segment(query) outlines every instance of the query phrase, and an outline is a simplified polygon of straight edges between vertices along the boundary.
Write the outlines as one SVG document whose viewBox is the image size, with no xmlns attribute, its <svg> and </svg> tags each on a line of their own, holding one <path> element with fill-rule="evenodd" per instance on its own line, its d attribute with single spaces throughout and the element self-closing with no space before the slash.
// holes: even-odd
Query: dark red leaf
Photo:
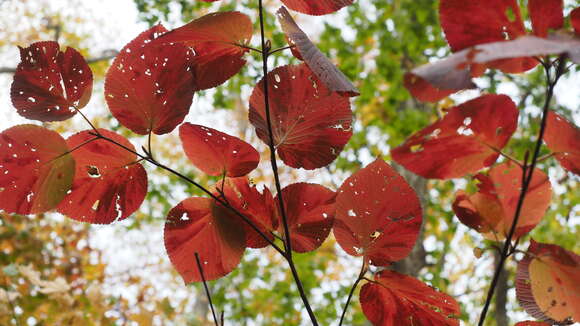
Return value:
<svg viewBox="0 0 580 326">
<path fill-rule="evenodd" d="M 476 0 L 441 0 L 439 9 L 441 25 L 449 44 L 454 52 L 481 44 L 513 40 L 525 34 L 525 30 L 521 17 L 519 8 L 516 0 L 487 0 L 483 2 Z M 539 62 L 530 57 L 524 58 L 519 55 L 516 59 L 504 60 L 495 63 L 494 67 L 509 73 L 519 73 L 535 67 Z"/>
<path fill-rule="evenodd" d="M 428 102 L 436 102 L 456 92 L 454 90 L 448 90 L 436 88 L 424 79 L 418 75 L 411 73 L 406 73 L 404 77 L 404 85 L 408 90 L 412 96 L 421 101 Z M 468 73 L 466 70 L 459 71 L 460 72 Z"/>
<path fill-rule="evenodd" d="M 580 175 L 580 130 L 575 125 L 559 115 L 550 111 L 548 114 L 546 130 L 545 129 L 544 140 L 549 149 L 554 152 L 556 158 L 564 168 L 576 174 Z"/>
<path fill-rule="evenodd" d="M 260 230 L 263 234 L 268 235 L 269 240 L 274 240 L 272 233 L 278 228 L 278 220 L 276 214 L 276 206 L 274 206 L 274 199 L 268 188 L 264 187 L 263 191 L 259 192 L 254 185 L 251 185 L 247 177 L 241 177 L 237 178 L 225 178 L 225 185 L 220 182 L 216 185 L 214 193 L 218 196 L 223 195 L 229 204 L 239 212 L 250 219 Z M 252 248 L 262 248 L 267 246 L 268 242 L 263 238 L 246 222 L 242 221 L 246 236 L 246 246 Z M 241 218 L 235 217 L 239 220 Z"/>
<path fill-rule="evenodd" d="M 506 162 L 492 167 L 488 174 L 479 174 L 474 177 L 480 182 L 478 186 L 479 190 L 471 196 L 460 190 L 457 194 L 453 206 L 454 212 L 463 223 L 481 233 L 491 240 L 500 241 L 508 234 L 512 224 L 521 190 L 522 174 L 520 167 L 510 162 Z M 552 192 L 549 178 L 540 170 L 536 168 L 533 174 L 532 182 L 529 186 L 514 235 L 514 239 L 523 236 L 532 230 L 542 219 L 550 203 Z"/>
<path fill-rule="evenodd" d="M 563 26 L 564 19 L 563 14 L 563 0 L 528 0 L 528 10 L 532 24 L 533 30 L 535 35 L 541 37 L 547 37 L 549 31 L 559 29 Z"/>
<path fill-rule="evenodd" d="M 192 67 L 197 89 L 206 89 L 215 87 L 226 81 L 234 75 L 247 63 L 242 57 L 249 50 L 241 46 L 247 46 L 252 36 L 252 22 L 248 16 L 236 11 L 231 12 L 224 12 L 212 13 L 199 18 L 160 37 L 157 42 L 169 43 L 178 42 L 193 48 L 195 52 Z"/>
<path fill-rule="evenodd" d="M 310 15 L 324 15 L 329 14 L 335 12 L 344 7 L 353 4 L 355 0 L 319 0 L 315 1 L 305 0 L 282 0 L 283 3 L 291 9 L 296 11 Z"/>
<path fill-rule="evenodd" d="M 516 295 L 521 306 L 531 315 L 536 318 L 553 324 L 562 325 L 572 324 L 580 321 L 580 256 L 556 245 L 539 243 L 532 239 L 526 256 L 518 264 L 516 279 Z"/>
<path fill-rule="evenodd" d="M 192 102 L 194 87 L 193 77 L 190 71 L 191 61 L 191 54 L 188 48 L 180 44 L 152 45 L 151 41 L 167 30 L 161 25 L 156 25 L 141 34 L 122 49 L 107 72 L 105 83 L 105 96 L 109 107 L 113 115 L 123 125 L 138 134 L 147 134 L 151 132 L 158 134 L 164 134 L 170 132 L 183 121 L 188 112 Z"/>
<path fill-rule="evenodd" d="M 239 263 L 245 249 L 245 238 L 244 229 L 236 216 L 232 215 L 228 210 L 214 203 L 212 199 L 191 197 L 181 202 L 169 212 L 165 225 L 164 236 L 165 247 L 171 261 L 186 283 L 202 281 L 196 262 L 195 253 L 199 254 L 205 278 L 210 281 L 224 276 L 234 270 Z"/>
<path fill-rule="evenodd" d="M 317 184 L 301 183 L 295 183 L 285 187 L 282 191 L 287 220 L 291 235 L 292 249 L 294 251 L 303 253 L 315 250 L 322 244 L 329 234 L 333 224 L 335 212 L 335 192 L 323 186 Z M 284 235 L 284 228 L 280 221 L 279 233 Z M 279 208 L 279 196 L 276 196 L 276 208 Z"/>
<path fill-rule="evenodd" d="M 394 160 L 409 170 L 426 178 L 432 178 L 445 179 L 461 177 L 466 174 L 475 172 L 494 163 L 499 155 L 496 150 L 504 147 L 517 127 L 518 110 L 513 102 L 508 96 L 489 94 L 474 99 L 452 108 L 443 118 L 411 136 L 401 145 L 391 151 Z"/>
<path fill-rule="evenodd" d="M 366 167 L 360 170 L 344 181 L 338 192 L 336 200 L 336 211 L 334 227 L 334 235 L 340 246 L 349 254 L 355 256 L 364 256 L 367 261 L 376 266 L 384 266 L 404 258 L 408 255 L 415 243 L 422 224 L 422 212 L 419 200 L 415 192 L 398 173 L 381 159 L 378 159 Z"/>
<path fill-rule="evenodd" d="M 65 52 L 60 51 L 59 43 L 53 41 L 35 42 L 27 48 L 20 48 L 21 61 L 17 67 L 11 89 L 11 99 L 19 114 L 26 118 L 41 121 L 61 121 L 72 117 L 77 111 L 73 108 L 80 109 L 87 104 L 91 96 L 93 80 L 92 72 L 82 55 L 73 48 L 67 47 Z"/>
<path fill-rule="evenodd" d="M 572 25 L 577 36 L 580 36 L 580 7 L 578 7 L 571 11 L 570 16 L 571 25 Z"/>
<path fill-rule="evenodd" d="M 551 324 L 545 322 L 531 321 L 522 321 L 517 323 L 513 326 L 551 326 Z"/>
<path fill-rule="evenodd" d="M 315 169 L 325 166 L 333 161 L 338 155 L 352 135 L 352 115 L 348 99 L 328 90 L 315 76 L 305 64 L 294 66 L 284 66 L 275 69 L 268 74 L 269 101 L 274 143 L 281 158 L 287 165 L 296 168 Z M 256 129 L 258 137 L 268 145 L 269 141 L 264 99 L 264 79 L 262 79 L 254 89 L 250 99 L 250 106 L 249 119 Z"/>
<path fill-rule="evenodd" d="M 278 19 L 291 45 L 295 45 L 296 49 L 299 54 L 298 58 L 304 61 L 319 79 L 329 90 L 337 92 L 346 96 L 357 96 L 361 94 L 344 74 L 317 48 L 295 22 L 285 7 L 281 7 L 277 12 Z"/>
<path fill-rule="evenodd" d="M 66 154 L 69 150 L 65 141 L 58 133 L 36 125 L 18 125 L 5 130 L 0 135 L 0 208 L 8 213 L 25 214 L 36 214 L 45 212 L 54 208 L 60 203 L 72 185 L 75 167 L 75 162 L 72 156 Z"/>
<path fill-rule="evenodd" d="M 438 291 L 424 283 L 412 277 L 388 270 L 383 270 L 375 276 L 376 283 L 367 283 L 360 290 L 360 302 L 364 315 L 376 326 L 414 326 L 418 325 L 425 326 L 459 326 L 460 307 L 454 298 Z"/>
<path fill-rule="evenodd" d="M 126 218 L 138 209 L 142 203 L 147 193 L 147 174 L 142 165 L 136 162 L 138 158 L 136 155 L 104 139 L 92 140 L 96 137 L 89 131 L 83 131 L 70 137 L 67 141 L 69 148 L 78 148 L 71 153 L 76 162 L 76 171 L 73 186 L 59 206 L 58 211 L 67 216 L 78 221 L 96 224 L 109 224 Z M 133 145 L 125 138 L 113 132 L 103 129 L 98 129 L 101 134 L 134 151 Z"/>
<path fill-rule="evenodd" d="M 180 126 L 179 133 L 185 153 L 191 162 L 198 168 L 207 174 L 214 176 L 218 176 L 239 177 L 247 174 L 256 168 L 259 162 L 260 157 L 258 152 L 249 144 L 238 138 L 208 127 L 186 123 Z"/>
</svg>

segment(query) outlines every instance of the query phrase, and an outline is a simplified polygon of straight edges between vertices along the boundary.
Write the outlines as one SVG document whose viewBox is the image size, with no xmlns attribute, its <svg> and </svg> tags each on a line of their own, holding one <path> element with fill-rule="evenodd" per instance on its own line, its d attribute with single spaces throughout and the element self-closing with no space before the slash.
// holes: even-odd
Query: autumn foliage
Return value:
<svg viewBox="0 0 580 326">
<path fill-rule="evenodd" d="M 335 190 L 316 184 L 302 182 L 281 186 L 276 174 L 276 187 L 259 189 L 246 176 L 259 165 L 260 155 L 250 143 L 210 127 L 183 122 L 190 109 L 194 92 L 219 86 L 245 67 L 253 32 L 250 17 L 240 12 L 211 13 L 170 31 L 158 24 L 140 34 L 120 51 L 106 74 L 104 95 L 111 113 L 128 131 L 149 137 L 178 131 L 186 158 L 199 170 L 221 179 L 208 189 L 156 160 L 150 147 L 137 150 L 128 138 L 112 131 L 93 127 L 64 139 L 59 133 L 33 124 L 13 126 L 0 134 L 0 208 L 8 213 L 33 214 L 55 210 L 77 221 L 104 225 L 130 217 L 146 199 L 148 178 L 142 164 L 149 163 L 168 171 L 201 188 L 207 196 L 185 198 L 167 213 L 163 240 L 169 258 L 186 283 L 218 279 L 236 269 L 247 248 L 275 248 L 293 268 L 292 251 L 302 253 L 316 250 L 331 233 L 347 255 L 362 258 L 360 301 L 364 313 L 374 325 L 459 325 L 460 307 L 455 299 L 408 275 L 392 271 L 389 266 L 410 254 L 424 223 L 421 202 L 413 189 L 395 169 L 380 158 L 351 175 Z M 416 174 L 429 179 L 471 178 L 477 185 L 477 191 L 459 190 L 452 206 L 459 221 L 493 241 L 518 242 L 540 222 L 550 205 L 552 186 L 546 173 L 535 167 L 537 156 L 518 160 L 501 155 L 518 128 L 519 109 L 508 95 L 489 93 L 447 109 L 444 115 L 390 151 L 393 160 Z M 441 24 L 454 55 L 411 71 L 406 77 L 406 86 L 418 100 L 437 101 L 457 91 L 475 86 L 471 80 L 490 68 L 516 74 L 543 65 L 549 71 L 556 65 L 554 85 L 567 62 L 579 63 L 580 38 L 577 9 L 572 12 L 568 29 L 563 16 L 562 1 L 528 1 L 532 30 L 527 32 L 516 1 L 440 0 Z M 338 157 L 353 134 L 353 118 L 349 98 L 360 92 L 302 31 L 284 6 L 276 13 L 294 55 L 304 63 L 267 69 L 267 58 L 275 53 L 268 47 L 257 50 L 264 60 L 265 75 L 254 87 L 248 103 L 248 118 L 258 138 L 270 148 L 274 168 L 277 156 L 287 166 L 311 170 L 327 166 Z M 21 61 L 14 76 L 11 95 L 15 110 L 25 118 L 38 121 L 62 121 L 82 112 L 92 93 L 92 72 L 83 57 L 73 48 L 62 50 L 57 42 L 38 42 L 21 49 Z M 557 324 L 579 321 L 580 261 L 577 255 L 555 245 L 532 242 L 518 266 L 516 286 L 519 303 L 535 318 Z M 580 147 L 578 127 L 555 112 L 548 112 L 541 135 L 552 155 L 571 173 L 579 174 Z M 281 0 L 291 10 L 311 15 L 326 15 L 352 4 L 352 0 Z"/>
</svg>

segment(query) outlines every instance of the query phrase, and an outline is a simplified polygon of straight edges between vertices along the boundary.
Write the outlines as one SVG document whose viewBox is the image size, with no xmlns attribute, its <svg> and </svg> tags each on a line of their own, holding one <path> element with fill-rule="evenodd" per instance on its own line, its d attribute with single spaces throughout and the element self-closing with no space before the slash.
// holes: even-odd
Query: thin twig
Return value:
<svg viewBox="0 0 580 326">
<path fill-rule="evenodd" d="M 272 169 L 274 176 L 278 199 L 280 214 L 284 230 L 284 240 L 285 257 L 291 270 L 293 277 L 301 298 L 309 316 L 313 326 L 318 326 L 318 322 L 307 297 L 292 257 L 292 247 L 290 231 L 284 205 L 284 201 L 282 191 L 278 170 L 276 158 L 276 149 L 274 144 L 269 101 L 268 68 L 268 55 L 270 51 L 270 43 L 266 41 L 264 27 L 264 13 L 262 0 L 258 0 L 258 4 L 260 28 L 263 75 L 263 90 L 264 94 L 265 110 L 268 132 L 268 145 L 270 152 L 270 160 Z"/>
<path fill-rule="evenodd" d="M 268 56 L 269 56 L 275 53 L 288 49 L 294 48 L 296 46 L 294 45 L 288 45 L 290 46 L 286 46 L 272 50 L 268 52 Z"/>
<path fill-rule="evenodd" d="M 221 326 L 218 322 L 217 316 L 212 302 L 212 298 L 205 278 L 202 266 L 200 260 L 199 255 L 196 251 L 195 253 L 195 257 L 198 269 L 203 282 L 203 285 L 207 296 L 214 321 L 214 322 L 216 326 Z"/>
<path fill-rule="evenodd" d="M 505 240 L 499 261 L 495 270 L 491 285 L 488 291 L 485 303 L 479 319 L 478 326 L 483 326 L 490 305 L 502 270 L 509 253 L 513 236 L 515 232 L 516 228 L 527 192 L 532 180 L 532 178 L 539 155 L 546 127 L 549 105 L 553 96 L 554 89 L 559 79 L 563 74 L 565 70 L 565 56 L 560 56 L 555 76 L 551 78 L 550 73 L 551 65 L 544 62 L 541 62 L 545 70 L 547 81 L 547 91 L 542 113 L 541 123 L 538 138 L 536 142 L 534 152 L 529 167 L 526 159 L 522 169 L 522 176 L 523 182 L 515 212 L 513 221 L 508 234 Z M 516 250 L 515 245 L 512 250 Z"/>
<path fill-rule="evenodd" d="M 354 293 L 360 281 L 364 278 L 367 271 L 366 265 L 366 261 L 364 260 L 359 274 L 357 278 L 353 284 L 350 291 L 340 319 L 338 326 L 341 326 L 342 324 L 348 308 Z"/>
</svg>

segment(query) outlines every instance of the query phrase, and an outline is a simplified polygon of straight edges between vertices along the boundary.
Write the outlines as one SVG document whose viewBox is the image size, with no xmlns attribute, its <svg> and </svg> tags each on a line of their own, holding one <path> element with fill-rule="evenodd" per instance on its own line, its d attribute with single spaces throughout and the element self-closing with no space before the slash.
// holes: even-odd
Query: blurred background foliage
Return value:
<svg viewBox="0 0 580 326">
<path fill-rule="evenodd" d="M 113 226 L 93 227 L 75 222 L 54 214 L 27 217 L 3 215 L 0 226 L 0 325 L 212 325 L 206 299 L 199 285 L 184 285 L 169 263 L 163 248 L 162 231 L 165 212 L 185 197 L 202 193 L 174 177 L 148 167 L 150 186 L 148 200 L 134 216 Z M 327 17 L 312 17 L 296 14 L 296 20 L 318 45 L 360 89 L 362 95 L 352 100 L 355 133 L 340 157 L 327 168 L 312 172 L 280 168 L 284 184 L 299 181 L 320 182 L 334 189 L 349 175 L 376 157 L 382 157 L 390 162 L 389 149 L 403 142 L 409 135 L 441 117 L 445 109 L 485 92 L 509 93 L 521 110 L 518 131 L 505 149 L 507 153 L 520 159 L 531 149 L 537 133 L 539 108 L 544 98 L 544 76 L 540 68 L 521 75 L 507 75 L 493 70 L 477 80 L 480 90 L 464 92 L 435 104 L 420 103 L 412 98 L 401 83 L 404 73 L 416 66 L 449 55 L 449 50 L 438 23 L 437 2 L 430 0 L 357 0 L 355 4 Z M 425 222 L 421 239 L 409 258 L 395 266 L 398 270 L 415 275 L 437 288 L 454 296 L 462 306 L 462 319 L 468 326 L 477 319 L 493 270 L 494 263 L 493 244 L 460 224 L 450 209 L 456 189 L 475 189 L 470 177 L 449 181 L 425 180 L 400 169 L 402 173 L 418 192 L 424 205 Z M 240 267 L 226 277 L 210 283 L 215 305 L 222 312 L 228 325 L 307 325 L 308 321 L 285 262 L 271 250 L 248 250 Z M 124 22 L 105 20 L 95 22 L 83 0 L 62 0 L 67 11 L 49 6 L 46 0 L 5 0 L 0 4 L 0 57 L 13 54 L 14 45 L 24 46 L 40 39 L 57 39 L 61 44 L 77 48 L 88 58 L 103 58 L 123 45 L 111 47 L 114 31 L 95 40 L 96 29 Z M 247 120 L 247 99 L 253 87 L 261 77 L 261 59 L 250 51 L 247 67 L 222 86 L 197 94 L 188 120 L 234 133 L 252 143 L 261 151 L 263 159 L 259 168 L 250 175 L 255 183 L 273 188 L 266 147 L 259 142 Z M 331 236 L 317 252 L 296 255 L 296 263 L 321 325 L 336 325 L 351 285 L 357 275 L 361 263 L 342 252 Z M 562 170 L 553 159 L 542 161 L 539 167 L 549 173 L 554 186 L 553 203 L 545 218 L 529 235 L 538 241 L 553 243 L 578 253 L 579 207 L 578 178 Z M 248 0 L 224 0 L 213 3 L 191 0 L 134 0 L 141 21 L 149 25 L 161 22 L 171 29 L 212 11 L 239 10 L 251 16 L 258 31 L 257 2 Z M 90 66 L 97 80 L 89 115 L 99 126 L 113 129 L 140 144 L 144 141 L 119 125 L 109 113 L 102 97 L 102 82 L 109 60 L 98 60 Z M 179 150 L 180 143 L 175 133 L 154 139 L 155 155 L 202 184 L 210 186 L 217 179 L 203 175 L 190 165 Z M 494 309 L 486 325 L 508 326 L 523 317 L 513 289 L 515 262 L 512 258 L 506 268 L 510 273 L 500 290 L 507 301 L 504 309 Z M 273 14 L 282 3 L 277 0 L 265 0 L 267 36 L 274 48 L 286 46 L 286 42 Z M 353 300 L 344 325 L 367 325 L 357 300 Z M 48 125 L 66 134 L 87 128 L 80 119 Z M 558 101 L 558 92 L 552 108 L 569 118 L 578 117 L 578 107 L 567 107 Z M 284 50 L 271 59 L 270 67 L 299 62 Z M 5 97 L 10 83 L 5 81 L 1 85 Z M 127 250 L 130 259 L 118 257 Z M 251 44 L 259 47 L 257 34 Z M 22 24 L 15 27 L 14 14 Z M 568 12 L 573 1 L 566 1 Z M 17 63 L 17 57 L 5 62 Z M 1 113 L 12 109 L 4 106 Z"/>
</svg>

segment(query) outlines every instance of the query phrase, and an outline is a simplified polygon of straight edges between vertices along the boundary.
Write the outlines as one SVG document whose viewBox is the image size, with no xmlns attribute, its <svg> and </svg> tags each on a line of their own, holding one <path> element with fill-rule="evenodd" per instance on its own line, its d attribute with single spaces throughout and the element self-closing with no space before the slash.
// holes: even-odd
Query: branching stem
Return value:
<svg viewBox="0 0 580 326">
<path fill-rule="evenodd" d="M 344 319 L 345 316 L 350 303 L 356 289 L 360 281 L 364 279 L 367 271 L 366 261 L 363 260 L 363 263 L 359 274 L 357 278 L 353 284 L 350 291 L 340 319 L 338 326 L 342 326 Z"/>
</svg>

